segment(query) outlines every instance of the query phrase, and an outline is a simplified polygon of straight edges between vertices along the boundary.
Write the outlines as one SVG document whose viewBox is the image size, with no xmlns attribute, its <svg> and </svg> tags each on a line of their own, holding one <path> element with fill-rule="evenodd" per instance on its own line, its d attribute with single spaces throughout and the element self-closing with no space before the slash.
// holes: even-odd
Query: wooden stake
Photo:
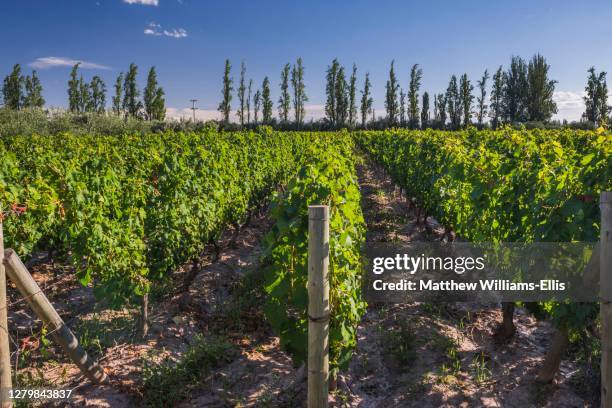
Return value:
<svg viewBox="0 0 612 408">
<path fill-rule="evenodd" d="M 606 408 L 612 408 L 612 192 L 602 192 L 600 198 L 601 220 L 600 253 L 600 263 L 601 303 L 600 307 L 601 323 L 601 352 L 602 356 L 601 365 L 601 407 Z"/>
<path fill-rule="evenodd" d="M 6 271 L 3 263 L 4 251 L 3 232 L 2 215 L 0 212 L 0 400 L 2 408 L 11 407 L 12 405 L 9 395 L 9 391 L 12 387 L 9 338 L 7 315 L 6 279 Z"/>
<path fill-rule="evenodd" d="M 308 312 L 309 321 L 308 330 L 308 408 L 322 408 L 328 406 L 329 375 L 329 318 L 330 314 L 329 295 L 329 277 L 328 273 L 329 257 L 329 206 L 309 206 L 308 257 L 308 293 L 309 297 Z"/>
<path fill-rule="evenodd" d="M 26 300 L 37 315 L 49 329 L 51 335 L 54 339 L 62 348 L 73 362 L 77 365 L 83 374 L 93 382 L 100 383 L 106 381 L 106 375 L 101 367 L 92 359 L 87 354 L 84 349 L 80 346 L 76 337 L 64 322 L 30 274 L 17 255 L 11 248 L 5 252 L 4 263 L 6 267 L 6 272 L 8 276 L 16 285 L 21 294 Z"/>
</svg>

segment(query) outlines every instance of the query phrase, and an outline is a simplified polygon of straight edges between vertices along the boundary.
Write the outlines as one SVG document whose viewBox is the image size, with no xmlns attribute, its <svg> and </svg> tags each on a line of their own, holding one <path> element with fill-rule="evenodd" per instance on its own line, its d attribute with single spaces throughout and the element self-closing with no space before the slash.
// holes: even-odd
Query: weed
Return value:
<svg viewBox="0 0 612 408">
<path fill-rule="evenodd" d="M 193 343 L 178 361 L 174 361 L 168 358 L 159 363 L 144 362 L 143 373 L 143 398 L 146 406 L 155 407 L 162 407 L 173 406 L 177 403 L 189 397 L 194 388 L 199 385 L 203 378 L 209 373 L 211 369 L 218 365 L 232 354 L 234 348 L 226 341 L 219 338 L 211 338 L 205 339 L 202 335 L 197 335 Z"/>
<path fill-rule="evenodd" d="M 36 368 L 35 371 L 30 370 L 18 373 L 13 373 L 12 383 L 14 389 L 26 389 L 49 388 L 50 384 L 44 379 L 44 371 L 40 368 Z M 12 404 L 16 408 L 24 408 L 33 406 L 36 401 L 20 399 L 15 399 Z"/>
<path fill-rule="evenodd" d="M 399 328 L 387 332 L 386 350 L 387 354 L 390 354 L 400 365 L 404 366 L 414 361 L 417 357 L 416 350 L 416 342 L 415 329 L 410 320 L 399 320 Z"/>
<path fill-rule="evenodd" d="M 481 384 L 485 383 L 490 380 L 492 374 L 490 370 L 487 366 L 488 357 L 482 352 L 473 359 L 472 363 L 472 367 L 474 371 L 474 378 L 477 384 L 481 385 Z"/>
<path fill-rule="evenodd" d="M 130 342 L 134 340 L 134 331 L 133 333 L 134 321 L 130 313 L 118 314 L 113 313 L 113 315 L 103 319 L 96 312 L 85 319 L 81 320 L 75 328 L 75 332 L 78 336 L 80 345 L 89 353 L 95 356 L 99 356 L 103 354 L 104 349 L 114 346 L 119 342 Z"/>
</svg>

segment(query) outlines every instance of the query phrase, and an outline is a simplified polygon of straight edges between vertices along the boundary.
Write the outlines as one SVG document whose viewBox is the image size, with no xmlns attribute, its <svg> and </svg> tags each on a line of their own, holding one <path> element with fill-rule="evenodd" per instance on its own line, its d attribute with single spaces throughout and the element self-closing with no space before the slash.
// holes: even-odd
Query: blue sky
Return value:
<svg viewBox="0 0 612 408">
<path fill-rule="evenodd" d="M 599 70 L 612 71 L 612 1 L 521 0 L 503 1 L 487 0 L 425 1 L 355 0 L 351 1 L 297 0 L 282 1 L 124 0 L 3 1 L 0 5 L 4 21 L 0 28 L 0 75 L 7 75 L 14 63 L 21 63 L 28 72 L 36 66 L 43 83 L 48 106 L 66 107 L 66 87 L 71 61 L 83 61 L 86 68 L 82 72 L 87 80 L 96 74 L 102 76 L 110 90 L 117 75 L 133 61 L 140 67 L 140 82 L 143 87 L 147 69 L 155 64 L 161 85 L 165 88 L 169 113 L 176 116 L 188 113 L 189 99 L 198 98 L 201 117 L 213 117 L 220 98 L 220 82 L 225 57 L 232 60 L 234 80 L 238 78 L 240 61 L 246 60 L 248 77 L 259 87 L 265 74 L 270 77 L 276 102 L 281 66 L 301 56 L 305 61 L 309 117 L 319 117 L 324 100 L 324 70 L 335 56 L 349 69 L 353 62 L 357 64 L 360 88 L 366 70 L 372 75 L 376 113 L 382 116 L 384 88 L 390 62 L 394 58 L 402 87 L 407 88 L 411 64 L 420 63 L 424 73 L 422 89 L 434 93 L 444 91 L 451 74 L 467 73 L 475 84 L 486 67 L 491 72 L 501 64 L 506 65 L 513 54 L 528 57 L 538 52 L 546 56 L 551 66 L 552 77 L 558 81 L 556 98 L 560 108 L 560 117 L 577 119 L 583 109 L 580 100 L 586 78 L 586 71 L 592 64 Z"/>
</svg>

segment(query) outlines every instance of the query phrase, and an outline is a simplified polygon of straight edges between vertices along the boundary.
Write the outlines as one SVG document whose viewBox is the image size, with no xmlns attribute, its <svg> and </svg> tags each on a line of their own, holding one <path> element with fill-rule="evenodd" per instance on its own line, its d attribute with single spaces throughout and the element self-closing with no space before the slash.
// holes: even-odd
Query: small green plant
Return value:
<svg viewBox="0 0 612 408">
<path fill-rule="evenodd" d="M 474 371 L 474 377 L 477 384 L 482 384 L 487 382 L 491 378 L 492 374 L 490 370 L 487 366 L 488 357 L 482 352 L 474 358 L 472 363 L 472 367 Z"/>
<path fill-rule="evenodd" d="M 435 318 L 441 318 L 446 311 L 446 305 L 441 303 L 423 303 L 422 302 L 421 307 L 424 313 L 429 316 Z"/>
<path fill-rule="evenodd" d="M 173 406 L 177 403 L 189 397 L 193 390 L 209 372 L 213 368 L 229 357 L 233 352 L 233 346 L 221 338 L 206 338 L 197 334 L 193 343 L 178 362 L 168 358 L 159 363 L 144 362 L 143 373 L 143 397 L 145 405 L 151 407 L 164 407 Z"/>
<path fill-rule="evenodd" d="M 51 385 L 44 379 L 44 371 L 40 368 L 36 368 L 36 369 L 23 372 L 14 372 L 12 378 L 13 389 L 27 389 L 46 388 Z M 34 401 L 23 399 L 15 399 L 12 405 L 16 408 L 27 408 L 33 406 Z"/>
<path fill-rule="evenodd" d="M 465 330 L 471 321 L 471 313 L 469 310 L 465 315 L 460 318 L 460 320 L 458 324 L 458 328 L 461 330 Z"/>
<path fill-rule="evenodd" d="M 51 346 L 51 342 L 47 337 L 48 330 L 46 326 L 43 326 L 40 333 L 40 343 L 39 350 L 44 359 L 49 359 L 50 357 L 49 347 Z"/>
<path fill-rule="evenodd" d="M 458 354 L 458 351 L 456 347 L 453 347 L 448 349 L 447 353 L 447 357 L 451 360 L 451 366 L 452 372 L 455 376 L 456 375 L 461 371 L 461 360 Z"/>
<path fill-rule="evenodd" d="M 416 343 L 415 330 L 410 320 L 400 320 L 398 329 L 386 332 L 387 334 L 386 348 L 387 354 L 391 355 L 400 365 L 404 366 L 415 361 L 417 356 L 416 351 Z"/>
<path fill-rule="evenodd" d="M 132 342 L 135 338 L 133 330 L 130 329 L 134 327 L 134 318 L 132 313 L 118 312 L 113 312 L 112 314 L 104 315 L 95 312 L 90 315 L 84 317 L 75 325 L 74 329 L 78 336 L 80 345 L 89 353 L 95 356 L 102 356 L 104 349 L 111 347 L 118 343 L 127 342 Z"/>
<path fill-rule="evenodd" d="M 449 349 L 453 348 L 457 348 L 456 342 L 451 338 L 437 332 L 432 332 L 428 343 L 428 347 L 432 349 L 441 353 L 447 353 Z"/>
</svg>

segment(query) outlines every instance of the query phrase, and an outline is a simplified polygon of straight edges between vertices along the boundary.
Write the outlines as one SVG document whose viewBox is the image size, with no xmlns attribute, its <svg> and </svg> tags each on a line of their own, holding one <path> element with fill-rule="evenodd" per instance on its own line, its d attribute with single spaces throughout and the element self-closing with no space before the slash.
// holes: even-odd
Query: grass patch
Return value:
<svg viewBox="0 0 612 408">
<path fill-rule="evenodd" d="M 485 352 L 481 352 L 472 360 L 472 367 L 474 374 L 474 379 L 477 384 L 480 385 L 487 383 L 491 379 L 492 375 L 491 371 L 488 366 L 489 357 L 485 355 Z"/>
<path fill-rule="evenodd" d="M 74 331 L 78 337 L 80 345 L 90 354 L 96 358 L 104 354 L 104 350 L 121 343 L 132 343 L 136 338 L 134 329 L 135 325 L 133 314 L 128 311 L 122 312 L 111 311 L 105 316 L 95 313 L 82 320 L 74 327 Z"/>
<path fill-rule="evenodd" d="M 178 361 L 168 358 L 159 363 L 144 362 L 143 373 L 143 398 L 145 406 L 152 407 L 165 407 L 174 406 L 179 402 L 190 397 L 191 393 L 199 386 L 206 375 L 223 361 L 228 361 L 234 350 L 233 346 L 224 339 L 220 338 L 206 338 L 197 334 L 193 343 Z"/>
<path fill-rule="evenodd" d="M 13 389 L 34 389 L 55 388 L 53 385 L 48 383 L 44 378 L 44 371 L 38 367 L 34 372 L 28 371 L 17 373 L 13 372 L 12 381 Z M 25 408 L 35 406 L 41 406 L 43 400 L 14 399 L 13 402 L 13 408 Z"/>
<path fill-rule="evenodd" d="M 417 349 L 416 327 L 409 319 L 403 319 L 398 322 L 398 326 L 390 331 L 386 331 L 385 352 L 397 363 L 402 367 L 414 362 L 417 357 L 416 347 Z"/>
</svg>

